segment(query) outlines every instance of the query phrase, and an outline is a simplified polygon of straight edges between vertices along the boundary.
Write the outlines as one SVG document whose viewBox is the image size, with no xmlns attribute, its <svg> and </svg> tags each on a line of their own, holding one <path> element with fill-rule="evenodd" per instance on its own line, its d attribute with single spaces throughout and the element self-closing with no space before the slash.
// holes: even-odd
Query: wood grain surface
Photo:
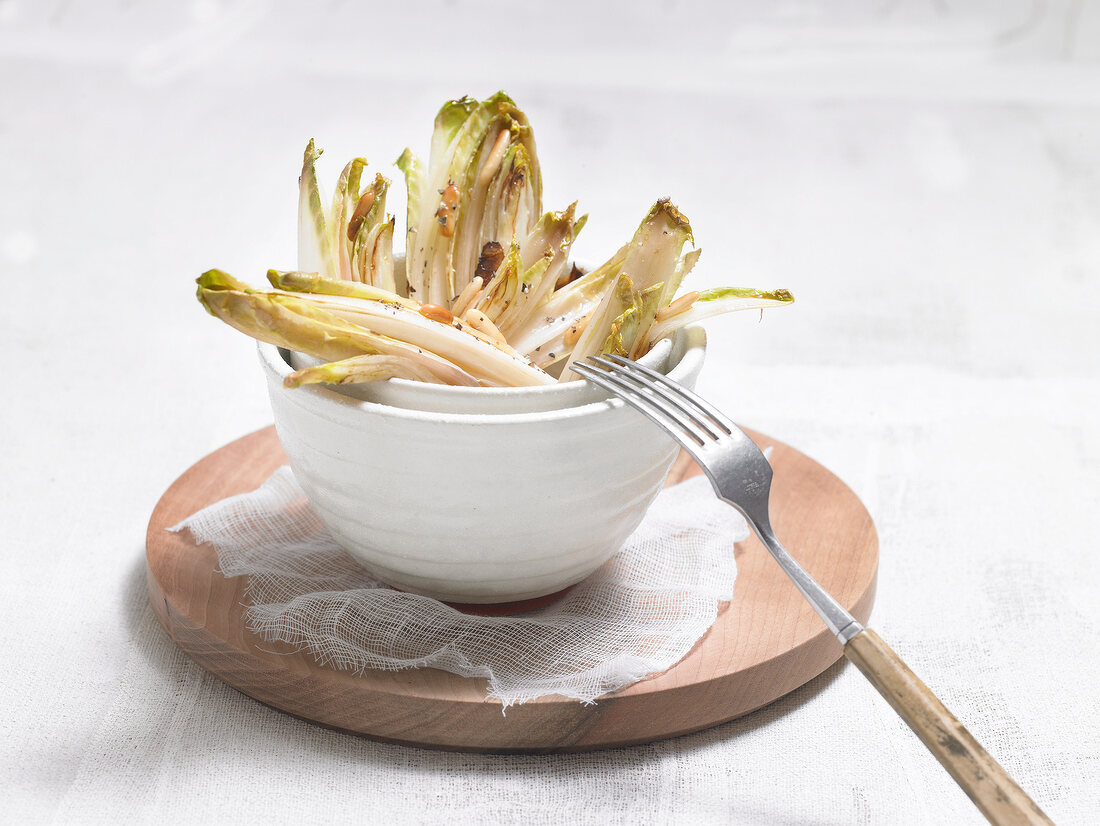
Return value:
<svg viewBox="0 0 1100 826">
<path fill-rule="evenodd" d="M 150 520 L 147 538 L 148 592 L 153 609 L 174 643 L 200 666 L 256 700 L 318 724 L 404 744 L 467 751 L 536 752 L 579 751 L 642 743 L 708 728 L 758 709 L 809 681 L 842 656 L 841 647 L 754 537 L 735 546 L 738 574 L 733 602 L 721 606 L 715 624 L 680 663 L 665 672 L 601 698 L 593 707 L 555 696 L 512 707 L 503 717 L 499 701 L 485 699 L 485 682 L 431 669 L 355 674 L 318 666 L 306 653 L 253 636 L 243 624 L 245 578 L 222 578 L 212 547 L 195 545 L 187 531 L 176 534 L 165 529 L 221 498 L 257 488 L 286 458 L 271 426 L 223 447 L 192 466 L 165 492 Z M 872 520 L 856 496 L 834 474 L 796 450 L 768 437 L 749 432 L 760 446 L 773 445 L 772 522 L 780 539 L 819 582 L 863 623 L 871 613 L 877 572 L 878 544 Z M 670 485 L 700 472 L 689 458 L 682 454 L 669 476 Z"/>
</svg>

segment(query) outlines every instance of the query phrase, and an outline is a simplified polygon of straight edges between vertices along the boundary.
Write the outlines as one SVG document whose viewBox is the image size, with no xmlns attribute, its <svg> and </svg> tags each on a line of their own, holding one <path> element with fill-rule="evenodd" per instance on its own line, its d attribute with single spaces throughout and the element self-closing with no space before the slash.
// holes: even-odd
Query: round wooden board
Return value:
<svg viewBox="0 0 1100 826">
<path fill-rule="evenodd" d="M 196 547 L 187 531 L 176 534 L 165 529 L 221 498 L 257 488 L 286 459 L 272 426 L 228 444 L 191 467 L 166 491 L 151 517 L 147 538 L 148 591 L 153 609 L 175 643 L 200 666 L 242 692 L 266 704 L 322 725 L 403 744 L 466 751 L 540 752 L 579 751 L 643 743 L 708 728 L 758 709 L 811 680 L 843 655 L 839 645 L 755 537 L 735 546 L 738 574 L 733 602 L 721 606 L 715 624 L 680 663 L 667 671 L 602 698 L 593 707 L 555 696 L 513 707 L 502 717 L 500 702 L 485 699 L 485 682 L 431 669 L 354 674 L 318 666 L 307 653 L 253 636 L 244 626 L 244 577 L 226 579 L 218 573 L 215 552 L 207 545 Z M 817 580 L 862 622 L 868 620 L 874 596 L 878 556 L 877 537 L 870 517 L 854 493 L 825 468 L 787 445 L 750 431 L 760 446 L 773 445 L 772 522 L 779 537 Z M 700 472 L 684 453 L 669 475 L 670 485 Z"/>
</svg>

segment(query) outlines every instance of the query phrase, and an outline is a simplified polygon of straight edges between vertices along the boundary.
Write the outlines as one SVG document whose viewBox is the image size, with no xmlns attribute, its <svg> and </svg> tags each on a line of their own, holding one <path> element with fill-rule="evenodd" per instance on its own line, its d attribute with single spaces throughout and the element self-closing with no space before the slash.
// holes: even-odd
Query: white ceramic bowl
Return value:
<svg viewBox="0 0 1100 826">
<path fill-rule="evenodd" d="M 281 382 L 292 371 L 286 351 L 261 343 L 259 353 L 266 375 L 277 431 L 300 485 L 337 542 L 378 578 L 402 590 L 460 603 L 499 603 L 531 599 L 560 591 L 586 577 L 621 547 L 656 496 L 678 451 L 673 442 L 641 415 L 582 381 L 543 388 L 456 388 L 393 380 L 374 387 L 389 403 L 365 400 L 323 385 L 286 389 Z M 705 355 L 705 333 L 699 327 L 684 329 L 647 359 L 678 381 L 693 387 Z"/>
</svg>

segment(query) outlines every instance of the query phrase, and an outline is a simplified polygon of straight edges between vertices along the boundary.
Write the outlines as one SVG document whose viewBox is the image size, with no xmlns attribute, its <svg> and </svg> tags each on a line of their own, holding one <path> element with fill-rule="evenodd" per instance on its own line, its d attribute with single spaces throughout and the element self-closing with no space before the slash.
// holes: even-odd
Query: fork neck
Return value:
<svg viewBox="0 0 1100 826">
<path fill-rule="evenodd" d="M 765 547 L 811 605 L 840 643 L 844 645 L 863 630 L 863 626 L 812 577 L 786 550 L 775 535 L 766 512 L 761 520 L 738 506 L 749 522 Z"/>
</svg>

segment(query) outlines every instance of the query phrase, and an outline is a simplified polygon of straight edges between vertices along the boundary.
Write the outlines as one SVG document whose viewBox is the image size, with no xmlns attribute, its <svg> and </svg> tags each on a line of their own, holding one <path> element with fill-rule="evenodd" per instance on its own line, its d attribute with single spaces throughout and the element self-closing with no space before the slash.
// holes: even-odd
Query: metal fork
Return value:
<svg viewBox="0 0 1100 826">
<path fill-rule="evenodd" d="M 967 730 L 873 630 L 865 628 L 800 566 L 778 541 L 770 521 L 768 504 L 773 470 L 763 453 L 734 422 L 693 392 L 655 370 L 615 355 L 589 357 L 589 363 L 573 363 L 571 369 L 634 407 L 671 435 L 697 462 L 711 482 L 719 498 L 741 512 L 769 552 L 841 643 L 846 657 L 855 664 L 925 744 L 992 824 L 1051 824 L 1050 820 Z"/>
</svg>

